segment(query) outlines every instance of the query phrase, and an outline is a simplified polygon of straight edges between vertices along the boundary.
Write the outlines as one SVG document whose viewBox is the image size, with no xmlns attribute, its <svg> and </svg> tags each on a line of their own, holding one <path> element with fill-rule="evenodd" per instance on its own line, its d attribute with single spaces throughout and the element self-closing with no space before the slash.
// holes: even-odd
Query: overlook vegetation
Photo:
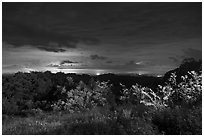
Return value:
<svg viewBox="0 0 204 137">
<path fill-rule="evenodd" d="M 167 73 L 161 78 L 146 76 L 137 77 L 131 76 L 123 76 L 108 74 L 96 76 L 69 74 L 45 72 L 19 73 L 7 75 L 3 75 L 2 82 L 2 118 L 3 122 L 2 129 L 3 134 L 76 134 L 81 135 L 90 134 L 101 135 L 114 134 L 147 135 L 162 134 L 171 135 L 169 134 L 180 135 L 189 134 L 198 135 L 202 134 L 202 74 L 201 61 L 196 61 L 192 59 L 185 60 L 180 67 Z"/>
</svg>

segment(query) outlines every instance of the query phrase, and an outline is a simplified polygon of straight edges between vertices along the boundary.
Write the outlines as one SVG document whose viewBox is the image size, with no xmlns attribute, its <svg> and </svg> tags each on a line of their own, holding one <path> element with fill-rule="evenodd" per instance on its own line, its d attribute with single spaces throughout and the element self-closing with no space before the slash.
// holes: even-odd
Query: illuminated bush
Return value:
<svg viewBox="0 0 204 137">
<path fill-rule="evenodd" d="M 126 85 L 120 84 L 122 87 L 122 95 L 120 98 L 121 101 L 126 104 L 134 104 L 132 105 L 144 104 L 145 106 L 149 106 L 153 107 L 157 110 L 160 109 L 164 109 L 168 107 L 183 106 L 191 106 L 191 107 L 197 104 L 201 104 L 202 100 L 202 75 L 201 73 L 199 74 L 194 71 L 190 71 L 192 72 L 188 72 L 188 75 L 182 76 L 183 81 L 179 83 L 177 83 L 176 78 L 177 77 L 175 73 L 172 73 L 172 74 L 169 79 L 169 82 L 167 83 L 163 86 L 159 85 L 157 90 L 159 91 L 155 92 L 149 88 L 145 87 L 141 87 L 141 86 L 137 84 L 133 85 L 130 89 L 128 89 L 124 86 Z"/>
<path fill-rule="evenodd" d="M 135 105 L 144 104 L 146 106 L 151 106 L 157 109 L 163 108 L 167 106 L 162 100 L 160 96 L 155 93 L 154 91 L 149 88 L 145 87 L 141 87 L 141 86 L 137 84 L 133 85 L 132 86 L 130 89 L 125 88 L 125 87 L 126 86 L 121 84 L 122 88 L 123 86 L 123 90 L 122 92 L 123 94 L 120 99 L 122 99 L 120 100 L 124 102 L 123 103 L 131 104 Z"/>
<path fill-rule="evenodd" d="M 72 89 L 68 91 L 67 91 L 65 87 L 62 88 L 61 93 L 62 94 L 65 96 L 63 99 L 59 99 L 58 102 L 57 102 L 52 105 L 52 108 L 55 110 L 66 110 L 70 112 L 71 113 L 77 111 L 87 110 L 94 107 L 99 106 L 104 106 L 107 102 L 106 98 L 107 94 L 110 90 L 110 85 L 108 85 L 108 82 L 95 82 L 95 86 L 90 88 L 90 87 L 85 84 L 84 84 L 81 80 L 76 88 L 77 89 Z"/>
<path fill-rule="evenodd" d="M 172 107 L 179 105 L 184 106 L 189 105 L 187 106 L 192 106 L 196 104 L 198 104 L 202 102 L 202 74 L 199 74 L 194 71 L 188 72 L 189 75 L 186 75 L 181 77 L 183 81 L 179 83 L 177 83 L 176 79 L 176 75 L 174 72 L 169 79 L 169 83 L 166 83 L 166 85 L 162 87 L 163 86 L 159 86 L 159 91 L 162 96 L 162 101 Z"/>
</svg>

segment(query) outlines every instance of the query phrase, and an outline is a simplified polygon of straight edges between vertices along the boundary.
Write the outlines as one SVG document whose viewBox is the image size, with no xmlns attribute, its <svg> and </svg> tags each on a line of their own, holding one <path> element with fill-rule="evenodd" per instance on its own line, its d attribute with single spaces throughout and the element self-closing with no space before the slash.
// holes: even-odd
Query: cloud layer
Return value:
<svg viewBox="0 0 204 137">
<path fill-rule="evenodd" d="M 103 60 L 107 59 L 107 57 L 96 55 L 98 54 L 93 54 L 95 55 L 90 55 L 90 58 L 93 60 Z"/>
<path fill-rule="evenodd" d="M 202 54 L 202 3 L 196 2 L 187 2 L 163 3 L 137 2 L 131 3 L 127 2 L 119 3 L 121 2 L 113 3 L 109 2 L 99 3 L 72 3 L 68 2 L 64 3 L 46 3 L 42 2 L 36 3 L 22 3 L 4 2 L 2 5 L 2 39 L 4 43 L 2 47 L 3 55 L 3 65 L 18 66 L 22 66 L 25 64 L 31 64 L 30 66 L 34 68 L 46 67 L 65 69 L 75 68 L 80 69 L 103 69 L 127 72 L 138 71 L 143 71 L 151 73 L 162 73 L 176 67 L 181 63 L 182 59 L 189 57 L 200 59 Z M 53 64 L 53 62 L 58 62 L 58 64 Z M 51 64 L 50 67 L 46 65 Z M 9 69 L 8 67 L 3 69 Z"/>
</svg>

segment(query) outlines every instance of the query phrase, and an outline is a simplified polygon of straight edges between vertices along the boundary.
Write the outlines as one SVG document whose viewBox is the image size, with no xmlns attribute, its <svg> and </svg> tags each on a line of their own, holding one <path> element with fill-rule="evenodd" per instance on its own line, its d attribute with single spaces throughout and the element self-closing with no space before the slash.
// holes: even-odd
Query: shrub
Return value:
<svg viewBox="0 0 204 137">
<path fill-rule="evenodd" d="M 123 86 L 121 100 L 123 103 L 136 105 L 141 104 L 143 104 L 147 106 L 151 106 L 155 108 L 156 110 L 160 109 L 164 109 L 167 107 L 174 107 L 178 105 L 181 106 L 193 106 L 197 104 L 201 104 L 202 100 L 202 75 L 195 72 L 196 71 L 192 71 L 187 73 L 191 76 L 184 75 L 186 76 L 182 76 L 183 81 L 179 83 L 177 83 L 176 78 L 177 77 L 175 73 L 172 73 L 172 74 L 169 79 L 169 83 L 167 83 L 163 86 L 159 85 L 158 87 L 159 87 L 157 92 L 155 92 L 149 88 L 145 87 L 141 87 L 141 86 L 137 84 L 133 85 L 129 90 L 125 87 L 126 86 L 121 84 L 122 88 Z"/>
<path fill-rule="evenodd" d="M 162 101 L 166 104 L 171 107 L 174 107 L 178 105 L 181 106 L 189 106 L 191 107 L 197 104 L 201 104 L 202 102 L 202 74 L 199 74 L 194 71 L 192 71 L 187 73 L 191 76 L 187 76 L 187 75 L 180 77 L 184 80 L 182 82 L 178 83 L 177 84 L 176 77 L 177 77 L 174 72 L 169 79 L 169 83 L 166 83 L 166 85 L 162 87 L 163 86 L 159 86 L 159 91 L 162 97 Z"/>
<path fill-rule="evenodd" d="M 123 84 L 123 95 L 120 97 L 124 104 L 130 105 L 134 106 L 129 111 L 125 110 L 126 111 L 122 112 L 127 114 L 131 113 L 140 117 L 145 115 L 145 113 L 154 114 L 152 118 L 152 122 L 159 128 L 160 133 L 165 134 L 201 134 L 202 126 L 202 114 L 201 107 L 197 107 L 202 103 L 202 75 L 193 71 L 187 73 L 191 76 L 182 76 L 183 81 L 177 83 L 176 78 L 177 77 L 174 72 L 169 79 L 169 83 L 163 86 L 159 86 L 158 92 L 155 92 L 148 88 L 139 86 L 138 84 L 134 85 L 128 90 Z M 141 104 L 145 104 L 143 105 L 147 106 L 139 110 L 134 110 L 137 106 L 141 106 Z M 151 116 L 146 115 L 148 118 L 149 116 L 151 120 Z M 131 123 L 127 122 L 127 125 Z M 132 129 L 131 127 L 128 129 Z"/>
<path fill-rule="evenodd" d="M 152 120 L 153 124 L 157 125 L 160 132 L 165 134 L 172 135 L 179 135 L 190 134 L 197 135 L 202 134 L 202 111 L 200 106 L 200 108 L 188 109 L 177 107 L 173 109 L 169 108 L 155 113 Z"/>
<path fill-rule="evenodd" d="M 18 105 L 17 105 L 15 100 L 13 99 L 8 99 L 5 97 L 3 97 L 2 100 L 2 114 L 6 114 L 10 115 L 15 114 L 19 114 L 20 112 Z"/>
<path fill-rule="evenodd" d="M 85 84 L 81 81 L 76 88 L 77 89 L 72 89 L 68 91 L 67 91 L 65 87 L 62 88 L 61 94 L 65 95 L 63 99 L 59 99 L 57 102 L 52 105 L 52 108 L 55 110 L 66 110 L 72 113 L 76 111 L 88 110 L 97 106 L 103 106 L 107 103 L 106 96 L 107 98 L 107 94 L 110 90 L 110 85 L 108 85 L 108 82 L 99 82 L 97 81 L 95 86 L 90 88 Z"/>
<path fill-rule="evenodd" d="M 166 107 L 167 106 L 162 100 L 159 95 L 157 95 L 154 91 L 149 88 L 145 87 L 141 87 L 141 86 L 137 84 L 133 85 L 132 86 L 130 89 L 127 89 L 124 84 L 123 86 L 122 83 L 121 86 L 123 87 L 122 92 L 123 94 L 120 99 L 123 103 L 128 104 L 138 105 L 143 104 L 146 106 L 154 107 L 156 109 L 162 109 Z"/>
</svg>

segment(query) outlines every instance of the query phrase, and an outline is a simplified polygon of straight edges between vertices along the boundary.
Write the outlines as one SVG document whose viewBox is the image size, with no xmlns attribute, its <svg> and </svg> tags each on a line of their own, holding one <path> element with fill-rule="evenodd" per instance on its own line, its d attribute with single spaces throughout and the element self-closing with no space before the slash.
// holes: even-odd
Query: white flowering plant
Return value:
<svg viewBox="0 0 204 137">
<path fill-rule="evenodd" d="M 163 94 L 162 98 L 164 102 L 170 106 L 183 105 L 193 105 L 196 103 L 201 103 L 202 99 L 202 72 L 198 73 L 194 71 L 188 72 L 188 74 L 189 75 L 181 76 L 182 81 L 178 83 L 176 79 L 176 74 L 174 73 L 170 76 L 169 81 L 165 86 L 159 86 L 159 92 Z"/>
<path fill-rule="evenodd" d="M 122 92 L 123 95 L 120 98 L 120 100 L 124 102 L 124 103 L 137 105 L 140 104 L 144 104 L 146 106 L 151 106 L 157 109 L 162 108 L 164 108 L 166 105 L 161 99 L 159 95 L 158 95 L 151 89 L 147 87 L 142 87 L 139 85 L 138 84 L 132 85 L 133 86 L 129 89 L 126 88 L 125 85 L 121 84 L 119 84 L 123 87 Z"/>
<path fill-rule="evenodd" d="M 71 112 L 69 113 L 78 112 L 84 110 L 88 110 L 94 107 L 99 106 L 103 106 L 107 103 L 106 96 L 107 94 L 110 90 L 111 85 L 108 85 L 108 82 L 98 82 L 100 81 L 95 82 L 95 87 L 92 89 L 81 81 L 80 81 L 78 85 L 75 89 L 72 89 L 67 91 L 65 87 L 61 88 L 61 94 L 65 95 L 64 99 L 60 99 L 55 103 L 51 107 L 55 110 L 65 110 Z"/>
<path fill-rule="evenodd" d="M 183 81 L 178 83 L 176 79 L 176 73 L 172 73 L 169 79 L 169 82 L 164 85 L 165 86 L 158 85 L 158 90 L 159 91 L 155 92 L 151 89 L 146 87 L 141 87 L 141 86 L 137 84 L 134 85 L 129 89 L 124 86 L 126 85 L 120 84 L 122 87 L 122 95 L 119 99 L 125 103 L 131 103 L 135 105 L 139 104 L 143 104 L 146 106 L 152 106 L 157 109 L 165 109 L 163 108 L 179 105 L 192 105 L 194 104 L 202 101 L 202 72 L 198 73 L 194 72 L 196 71 L 192 71 L 187 73 L 189 74 L 181 77 Z"/>
</svg>

